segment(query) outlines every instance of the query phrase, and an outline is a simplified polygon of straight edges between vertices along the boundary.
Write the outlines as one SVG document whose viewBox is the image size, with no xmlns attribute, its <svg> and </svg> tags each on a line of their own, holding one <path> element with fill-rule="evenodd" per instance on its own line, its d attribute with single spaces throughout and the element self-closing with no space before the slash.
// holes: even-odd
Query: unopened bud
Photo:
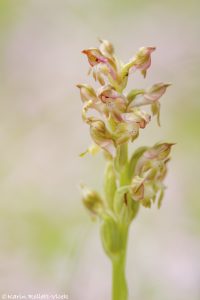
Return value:
<svg viewBox="0 0 200 300">
<path fill-rule="evenodd" d="M 113 55 L 114 53 L 114 48 L 112 44 L 107 40 L 100 40 L 100 51 L 104 54 L 102 55 L 108 56 L 108 57 Z"/>
<path fill-rule="evenodd" d="M 88 187 L 82 184 L 80 187 L 81 189 L 82 194 L 84 206 L 89 210 L 91 214 L 95 215 L 99 215 L 100 216 L 103 211 L 103 202 L 101 198 L 97 192 L 89 189 Z"/>
</svg>

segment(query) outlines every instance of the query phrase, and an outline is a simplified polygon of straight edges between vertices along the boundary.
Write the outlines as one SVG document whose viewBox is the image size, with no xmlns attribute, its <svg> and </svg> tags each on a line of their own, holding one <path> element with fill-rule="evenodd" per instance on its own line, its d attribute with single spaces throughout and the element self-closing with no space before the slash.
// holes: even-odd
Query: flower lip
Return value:
<svg viewBox="0 0 200 300">
<path fill-rule="evenodd" d="M 108 98 L 114 99 L 118 98 L 120 95 L 109 85 L 103 87 L 99 90 L 98 95 L 98 96 L 103 102 L 107 100 L 105 99 L 110 99 Z"/>
</svg>

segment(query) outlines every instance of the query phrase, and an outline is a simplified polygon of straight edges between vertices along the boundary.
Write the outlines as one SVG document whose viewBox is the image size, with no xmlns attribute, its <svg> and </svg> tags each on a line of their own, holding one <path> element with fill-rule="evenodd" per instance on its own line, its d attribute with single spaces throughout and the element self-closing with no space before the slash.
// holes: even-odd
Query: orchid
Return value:
<svg viewBox="0 0 200 300">
<path fill-rule="evenodd" d="M 89 48 L 82 51 L 87 57 L 90 67 L 90 73 L 101 86 L 95 90 L 92 86 L 85 84 L 78 84 L 83 107 L 82 112 L 83 121 L 88 125 L 93 144 L 80 155 L 103 153 L 107 163 L 104 178 L 104 195 L 90 189 L 85 185 L 81 184 L 83 203 L 93 219 L 99 219 L 101 226 L 101 238 L 103 247 L 107 256 L 111 259 L 113 271 L 112 300 L 128 300 L 128 292 L 125 271 L 126 254 L 128 235 L 130 225 L 137 215 L 141 207 L 150 208 L 155 202 L 160 209 L 166 186 L 164 185 L 171 149 L 174 143 L 158 143 L 151 147 L 140 147 L 129 157 L 128 148 L 129 142 L 134 142 L 139 136 L 142 130 L 147 128 L 155 115 L 160 126 L 160 106 L 161 98 L 165 93 L 170 83 L 159 82 L 150 87 L 134 89 L 128 92 L 125 91 L 129 76 L 134 71 L 140 71 L 145 79 L 151 64 L 151 56 L 156 47 L 143 47 L 125 64 L 115 56 L 114 46 L 108 40 L 100 40 L 100 46 L 96 48 Z"/>
</svg>

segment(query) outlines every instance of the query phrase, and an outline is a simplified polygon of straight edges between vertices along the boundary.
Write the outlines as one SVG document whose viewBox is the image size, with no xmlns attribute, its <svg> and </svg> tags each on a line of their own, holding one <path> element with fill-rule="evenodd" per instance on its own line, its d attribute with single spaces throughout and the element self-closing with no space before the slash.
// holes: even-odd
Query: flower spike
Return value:
<svg viewBox="0 0 200 300">
<path fill-rule="evenodd" d="M 151 56 L 156 47 L 142 47 L 126 64 L 116 57 L 113 46 L 109 41 L 99 39 L 100 44 L 98 48 L 89 48 L 82 51 L 87 57 L 90 67 L 89 73 L 100 87 L 96 89 L 86 84 L 78 84 L 82 105 L 82 113 L 83 121 L 88 125 L 93 145 L 79 156 L 83 157 L 88 153 L 93 155 L 102 151 L 107 164 L 104 176 L 104 191 L 102 195 L 84 185 L 81 186 L 83 203 L 93 218 L 97 216 L 101 223 L 101 238 L 103 247 L 113 266 L 113 285 L 112 300 L 128 300 L 128 292 L 125 275 L 125 261 L 127 238 L 130 225 L 141 208 L 151 208 L 155 203 L 160 209 L 166 188 L 164 182 L 167 173 L 171 150 L 174 143 L 161 142 L 151 147 L 139 147 L 129 159 L 128 147 L 130 142 L 134 142 L 151 121 L 152 116 L 156 116 L 160 126 L 160 100 L 171 84 L 159 82 L 148 88 L 136 88 L 129 91 L 125 91 L 131 71 L 139 71 L 145 77 L 151 65 Z"/>
</svg>

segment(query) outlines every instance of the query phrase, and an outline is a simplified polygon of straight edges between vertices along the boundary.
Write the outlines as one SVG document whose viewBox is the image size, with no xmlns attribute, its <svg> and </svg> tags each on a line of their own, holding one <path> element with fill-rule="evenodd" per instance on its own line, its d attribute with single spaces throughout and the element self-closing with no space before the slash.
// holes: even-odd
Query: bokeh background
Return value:
<svg viewBox="0 0 200 300">
<path fill-rule="evenodd" d="M 79 153 L 83 152 L 90 143 L 88 128 L 81 121 L 81 103 L 75 83 L 90 82 L 86 74 L 88 69 L 86 58 L 81 55 L 80 51 L 85 48 L 98 45 L 97 37 L 111 40 L 114 44 L 118 55 L 124 60 L 130 59 L 140 46 L 157 46 L 157 51 L 152 54 L 152 66 L 145 81 L 138 72 L 130 79 L 128 87 L 145 87 L 159 81 L 169 81 L 173 83 L 162 100 L 161 117 L 162 127 L 158 129 L 155 120 L 141 133 L 140 138 L 132 148 L 141 145 L 151 145 L 160 140 L 178 142 L 174 148 L 168 176 L 166 181 L 168 187 L 163 205 L 161 210 L 143 208 L 131 228 L 128 252 L 127 271 L 130 293 L 130 300 L 172 300 L 200 300 L 200 172 L 199 168 L 200 142 L 200 83 L 200 41 L 199 37 L 200 19 L 200 8 L 199 1 L 192 0 L 186 1 L 92 0 L 0 0 L 0 262 L 0 293 L 68 293 L 71 300 L 110 300 L 111 272 L 110 263 L 104 254 L 98 237 L 98 224 L 92 222 L 81 204 L 78 188 L 78 183 L 83 182 L 101 191 L 104 165 L 102 156 L 80 158 Z"/>
</svg>

